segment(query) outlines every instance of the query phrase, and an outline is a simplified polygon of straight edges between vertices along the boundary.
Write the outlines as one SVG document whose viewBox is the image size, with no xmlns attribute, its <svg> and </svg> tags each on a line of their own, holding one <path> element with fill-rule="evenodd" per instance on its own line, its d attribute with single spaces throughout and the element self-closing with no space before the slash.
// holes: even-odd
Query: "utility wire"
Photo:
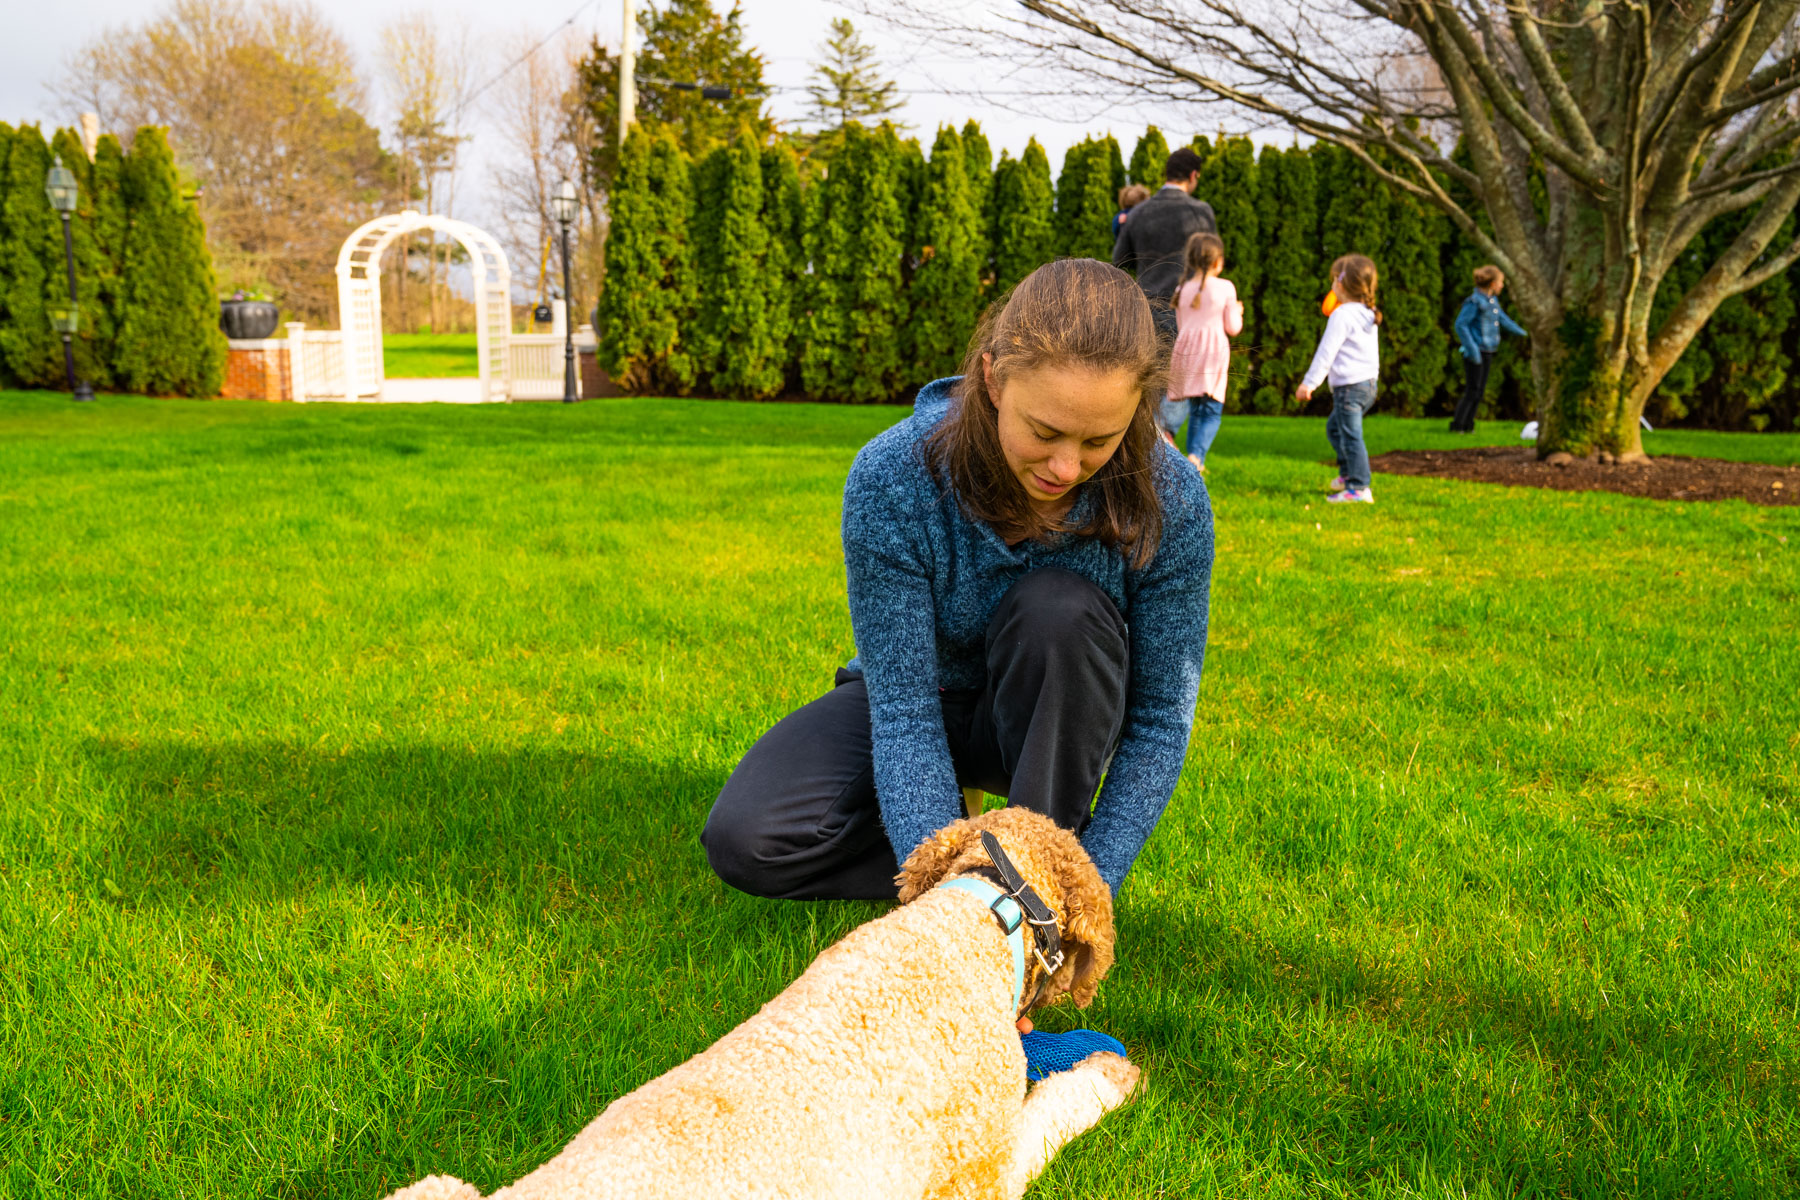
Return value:
<svg viewBox="0 0 1800 1200">
<path fill-rule="evenodd" d="M 459 119 L 467 106 L 516 68 L 533 57 L 536 53 L 568 27 L 586 10 L 596 4 L 599 0 L 583 0 L 580 4 L 561 22 L 530 48 L 469 94 L 457 105 L 456 114 Z"/>
</svg>

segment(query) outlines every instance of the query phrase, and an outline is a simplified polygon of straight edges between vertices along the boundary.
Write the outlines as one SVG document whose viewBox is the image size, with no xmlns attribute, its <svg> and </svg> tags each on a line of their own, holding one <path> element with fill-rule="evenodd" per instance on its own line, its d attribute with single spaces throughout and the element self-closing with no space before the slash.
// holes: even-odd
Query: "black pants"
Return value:
<svg viewBox="0 0 1800 1200">
<path fill-rule="evenodd" d="M 1464 358 L 1463 363 L 1465 370 L 1465 386 L 1454 413 L 1450 428 L 1451 432 L 1468 432 L 1473 430 L 1475 416 L 1483 397 L 1494 354 L 1490 352 L 1482 355 L 1479 360 Z"/>
<path fill-rule="evenodd" d="M 1110 599 L 1091 582 L 1068 571 L 1047 567 L 1020 578 L 997 605 L 986 628 L 987 684 L 979 690 L 941 692 L 943 719 L 957 783 L 1007 798 L 1079 833 L 1088 821 L 1091 803 L 1122 728 L 1128 673 L 1128 628 Z M 700 837 L 711 865 L 724 881 L 750 894 L 779 898 L 895 898 L 898 865 L 879 815 L 874 779 L 870 711 L 861 675 L 839 669 L 835 689 L 784 718 L 752 747 L 721 790 Z"/>
</svg>

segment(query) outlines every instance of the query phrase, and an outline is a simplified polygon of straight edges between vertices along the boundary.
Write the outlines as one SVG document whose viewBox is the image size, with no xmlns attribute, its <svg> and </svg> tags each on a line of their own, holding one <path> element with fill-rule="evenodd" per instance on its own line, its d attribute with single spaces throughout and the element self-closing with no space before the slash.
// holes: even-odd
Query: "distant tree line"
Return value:
<svg viewBox="0 0 1800 1200">
<path fill-rule="evenodd" d="M 1154 126 L 1137 141 L 1128 163 L 1114 137 L 1092 138 L 1070 148 L 1055 179 L 1038 143 L 995 161 L 977 123 L 939 130 L 929 151 L 890 126 L 847 125 L 828 158 L 801 157 L 748 124 L 695 161 L 669 132 L 634 128 L 615 164 L 605 285 L 598 312 L 603 365 L 631 390 L 751 397 L 797 392 L 827 401 L 880 402 L 954 370 L 981 310 L 1036 266 L 1058 256 L 1110 257 L 1117 192 L 1130 180 L 1157 187 L 1170 144 Z M 1367 253 L 1380 265 L 1384 330 L 1381 410 L 1406 415 L 1448 413 L 1462 378 L 1451 324 L 1483 257 L 1436 209 L 1380 179 L 1346 150 L 1331 143 L 1285 149 L 1224 135 L 1190 141 L 1205 163 L 1196 195 L 1214 205 L 1227 251 L 1227 273 L 1247 303 L 1246 329 L 1235 350 L 1230 411 L 1297 412 L 1293 393 L 1324 321 L 1319 309 L 1331 260 L 1342 253 Z M 1650 401 L 1651 420 L 1734 428 L 1793 429 L 1800 421 L 1800 383 L 1786 369 L 1800 347 L 1799 266 L 1722 305 Z M 1536 408 L 1526 355 L 1510 344 L 1490 379 L 1485 414 L 1524 417 Z M 1736 231 L 1723 219 L 1697 240 L 1687 264 L 1662 283 L 1670 305 Z"/>
<path fill-rule="evenodd" d="M 213 266 L 197 205 L 184 188 L 164 132 L 155 126 L 138 129 L 128 153 L 112 135 L 100 136 L 90 161 L 76 132 L 60 129 L 47 144 L 38 127 L 0 125 L 0 386 L 60 388 L 66 381 L 61 336 L 52 326 L 51 311 L 68 305 L 68 290 L 61 219 L 46 195 L 47 175 L 57 155 L 77 180 L 81 199 L 71 223 L 79 300 L 79 329 L 73 340 L 78 373 L 98 389 L 195 396 L 216 396 L 223 378 L 227 343 L 220 332 Z"/>
</svg>

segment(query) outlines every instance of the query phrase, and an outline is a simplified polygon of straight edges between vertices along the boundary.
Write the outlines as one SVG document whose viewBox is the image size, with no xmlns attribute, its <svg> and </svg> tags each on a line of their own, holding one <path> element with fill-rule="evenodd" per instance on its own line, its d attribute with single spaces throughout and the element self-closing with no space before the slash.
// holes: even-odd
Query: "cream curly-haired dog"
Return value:
<svg viewBox="0 0 1800 1200">
<path fill-rule="evenodd" d="M 1016 1027 L 1014 951 L 986 901 L 969 891 L 937 884 L 992 868 L 979 834 L 989 830 L 1055 915 L 1066 957 L 1046 982 L 1038 962 L 1028 967 L 1023 992 L 1028 1010 L 1068 995 L 1085 1008 L 1113 961 L 1111 893 L 1073 835 L 1036 813 L 1009 807 L 950 824 L 910 855 L 900 873 L 902 907 L 862 926 L 819 955 L 799 979 L 711 1048 L 608 1105 L 556 1158 L 493 1197 L 497 1200 L 588 1200 L 592 1198 L 704 1197 L 708 1200 L 835 1198 L 971 1198 L 1015 1200 L 1060 1147 L 1130 1097 L 1139 1070 L 1115 1054 L 1098 1053 L 1026 1090 L 1026 1063 Z M 434 1175 L 394 1194 L 393 1200 L 478 1200 L 474 1186 Z"/>
</svg>

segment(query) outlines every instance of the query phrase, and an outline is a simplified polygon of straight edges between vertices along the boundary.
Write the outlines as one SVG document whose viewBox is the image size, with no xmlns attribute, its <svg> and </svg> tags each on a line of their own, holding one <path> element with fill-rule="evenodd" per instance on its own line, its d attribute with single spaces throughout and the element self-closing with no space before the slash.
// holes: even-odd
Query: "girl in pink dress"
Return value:
<svg viewBox="0 0 1800 1200">
<path fill-rule="evenodd" d="M 1219 277 L 1224 265 L 1224 246 L 1216 234 L 1195 232 L 1186 243 L 1184 277 L 1174 299 L 1178 333 L 1171 355 L 1169 395 L 1175 404 L 1189 407 L 1186 449 L 1189 460 L 1204 473 L 1206 456 L 1221 423 L 1230 356 L 1229 338 L 1241 333 L 1244 309 L 1231 282 Z"/>
</svg>

